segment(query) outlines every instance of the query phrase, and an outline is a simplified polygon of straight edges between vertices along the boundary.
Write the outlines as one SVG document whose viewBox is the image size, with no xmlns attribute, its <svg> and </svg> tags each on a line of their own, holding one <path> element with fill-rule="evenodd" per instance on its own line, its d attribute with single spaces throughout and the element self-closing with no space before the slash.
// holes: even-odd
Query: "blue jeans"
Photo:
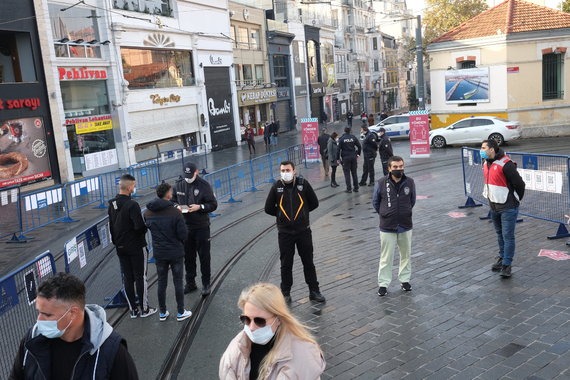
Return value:
<svg viewBox="0 0 570 380">
<path fill-rule="evenodd" d="M 518 208 L 512 208 L 499 211 L 490 210 L 490 215 L 498 237 L 499 250 L 499 254 L 502 259 L 502 265 L 512 265 L 512 261 L 515 251 L 515 227 L 518 214 Z"/>
<path fill-rule="evenodd" d="M 271 136 L 270 137 L 270 141 L 271 145 L 277 145 L 278 139 L 278 137 L 273 135 Z"/>
<path fill-rule="evenodd" d="M 184 313 L 184 298 L 183 287 L 184 265 L 184 258 L 182 257 L 177 259 L 156 259 L 156 264 L 158 279 L 158 299 L 160 312 L 164 314 L 167 310 L 166 303 L 166 292 L 168 280 L 168 270 L 171 269 L 172 273 L 175 292 L 175 296 L 177 305 L 177 313 Z"/>
</svg>

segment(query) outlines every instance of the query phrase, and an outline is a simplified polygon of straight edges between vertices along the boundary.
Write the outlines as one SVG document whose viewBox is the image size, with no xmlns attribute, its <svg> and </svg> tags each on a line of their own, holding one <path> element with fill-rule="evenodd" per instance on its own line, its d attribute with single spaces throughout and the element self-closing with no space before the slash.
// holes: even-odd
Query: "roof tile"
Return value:
<svg viewBox="0 0 570 380">
<path fill-rule="evenodd" d="M 563 28 L 570 28 L 570 14 L 522 0 L 507 0 L 480 14 L 438 37 L 430 43 L 433 43 L 467 39 L 485 37 L 500 34 L 507 34 L 534 31 Z"/>
</svg>

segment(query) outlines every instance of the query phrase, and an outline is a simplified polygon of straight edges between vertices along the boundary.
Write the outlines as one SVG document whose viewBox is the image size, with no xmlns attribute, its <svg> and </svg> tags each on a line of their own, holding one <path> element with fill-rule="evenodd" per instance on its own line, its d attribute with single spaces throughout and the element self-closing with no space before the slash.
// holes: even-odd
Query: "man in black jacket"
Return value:
<svg viewBox="0 0 570 380">
<path fill-rule="evenodd" d="M 104 309 L 98 305 L 85 305 L 85 286 L 79 279 L 69 274 L 60 273 L 39 284 L 35 305 L 38 315 L 37 322 L 27 333 L 21 342 L 8 380 L 63 379 L 97 379 L 120 380 L 138 380 L 138 375 L 134 362 L 127 349 L 126 341 L 116 333 L 106 320 Z"/>
<path fill-rule="evenodd" d="M 513 257 L 515 253 L 515 229 L 519 206 L 525 192 L 525 183 L 517 170 L 516 163 L 511 160 L 498 145 L 494 139 L 484 140 L 481 147 L 480 154 L 483 161 L 484 187 L 483 196 L 489 200 L 490 214 L 498 238 L 499 248 L 499 254 L 496 258 L 496 262 L 492 265 L 492 271 L 500 271 L 500 275 L 504 278 L 511 278 L 511 268 Z"/>
<path fill-rule="evenodd" d="M 166 305 L 166 292 L 169 268 L 171 269 L 175 291 L 175 296 L 177 304 L 177 321 L 183 321 L 192 315 L 191 311 L 185 310 L 184 303 L 183 283 L 184 271 L 184 244 L 188 231 L 181 212 L 171 201 L 173 192 L 170 183 L 161 183 L 156 190 L 157 198 L 147 204 L 147 209 L 144 213 L 144 218 L 147 226 L 151 232 L 152 236 L 153 255 L 156 260 L 156 265 L 158 280 L 158 287 L 159 317 L 160 321 L 166 321 L 169 315 Z"/>
<path fill-rule="evenodd" d="M 330 136 L 327 132 L 327 128 L 322 128 L 322 132 L 319 136 L 317 140 L 317 142 L 319 146 L 319 151 L 325 173 L 325 177 L 328 177 L 329 171 L 329 164 L 327 151 L 327 147 Z"/>
<path fill-rule="evenodd" d="M 380 179 L 375 187 L 373 197 L 373 206 L 380 217 L 380 233 L 381 253 L 378 276 L 378 282 L 379 286 L 378 295 L 384 297 L 387 293 L 387 289 L 392 279 L 392 268 L 394 251 L 397 244 L 400 254 L 400 260 L 398 276 L 403 291 L 412 291 L 410 282 L 411 272 L 411 262 L 412 212 L 416 199 L 415 185 L 413 179 L 404 175 L 404 162 L 401 157 L 393 156 L 388 160 L 389 175 Z"/>
<path fill-rule="evenodd" d="M 357 138 L 349 132 L 352 130 L 347 126 L 344 130 L 345 133 L 339 138 L 339 152 L 346 184 L 346 192 L 351 194 L 354 185 L 354 192 L 359 192 L 359 185 L 357 171 L 357 159 L 361 153 L 361 145 Z M 351 176 L 352 178 L 352 186 L 351 183 Z"/>
<path fill-rule="evenodd" d="M 364 125 L 361 128 L 361 135 L 363 135 L 362 149 L 364 158 L 363 167 L 363 172 L 361 180 L 359 184 L 361 186 L 365 186 L 369 176 L 369 186 L 374 186 L 375 179 L 375 175 L 374 168 L 375 158 L 378 147 L 375 134 L 369 131 L 369 128 Z"/>
<path fill-rule="evenodd" d="M 325 298 L 320 292 L 319 285 L 313 260 L 313 250 L 312 233 L 310 228 L 309 213 L 318 207 L 319 203 L 316 195 L 308 181 L 301 177 L 296 178 L 295 164 L 287 160 L 280 163 L 281 179 L 275 182 L 268 194 L 265 205 L 265 213 L 276 217 L 278 232 L 278 241 L 280 253 L 281 269 L 281 289 L 287 302 L 291 302 L 290 292 L 293 282 L 292 270 L 296 246 L 303 265 L 305 280 L 310 289 L 309 299 L 318 302 L 325 302 Z"/>
<path fill-rule="evenodd" d="M 388 175 L 389 172 L 388 167 L 388 159 L 394 155 L 390 138 L 388 137 L 384 128 L 380 128 L 379 131 L 378 152 L 382 163 L 383 171 L 384 176 Z"/>
<path fill-rule="evenodd" d="M 115 246 L 120 263 L 125 291 L 129 305 L 131 318 L 147 317 L 155 313 L 156 309 L 148 306 L 147 281 L 147 267 L 148 253 L 145 247 L 147 246 L 145 235 L 147 229 L 142 217 L 140 207 L 136 201 L 130 199 L 136 185 L 135 177 L 125 173 L 120 179 L 119 185 L 120 189 L 119 194 L 109 201 L 108 212 L 112 241 Z M 136 304 L 135 289 L 134 284 L 136 284 L 136 293 L 139 299 L 140 311 Z"/>
<path fill-rule="evenodd" d="M 189 162 L 184 165 L 184 178 L 175 182 L 172 201 L 181 207 L 186 225 L 188 229 L 188 234 L 185 243 L 185 255 L 186 285 L 183 293 L 188 293 L 197 289 L 195 278 L 197 274 L 196 261 L 196 256 L 199 255 L 202 286 L 202 297 L 210 294 L 211 269 L 210 264 L 210 222 L 209 213 L 217 210 L 217 201 L 209 183 L 199 176 L 197 168 L 194 163 Z"/>
</svg>

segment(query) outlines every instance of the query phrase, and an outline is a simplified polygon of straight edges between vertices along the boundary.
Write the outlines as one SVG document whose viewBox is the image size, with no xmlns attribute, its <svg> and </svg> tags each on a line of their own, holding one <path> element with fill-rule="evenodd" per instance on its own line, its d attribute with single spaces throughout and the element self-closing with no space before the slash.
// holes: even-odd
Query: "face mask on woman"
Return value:
<svg viewBox="0 0 570 380">
<path fill-rule="evenodd" d="M 256 344 L 265 345 L 273 338 L 275 334 L 272 330 L 272 326 L 277 319 L 276 317 L 271 325 L 266 325 L 265 327 L 257 329 L 253 332 L 250 328 L 246 323 L 244 326 L 244 331 L 251 341 Z"/>
</svg>

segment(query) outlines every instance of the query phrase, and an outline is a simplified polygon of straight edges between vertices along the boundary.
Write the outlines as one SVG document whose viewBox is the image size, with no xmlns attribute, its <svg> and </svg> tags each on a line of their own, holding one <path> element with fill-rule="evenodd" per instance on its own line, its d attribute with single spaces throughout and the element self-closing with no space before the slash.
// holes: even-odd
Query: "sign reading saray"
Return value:
<svg viewBox="0 0 570 380">
<path fill-rule="evenodd" d="M 424 110 L 419 110 L 417 111 L 411 111 L 409 119 L 410 129 L 410 143 L 411 157 L 430 157 L 429 130 L 429 120 L 428 111 Z"/>
<path fill-rule="evenodd" d="M 306 119 L 301 119 L 301 123 L 302 131 L 303 142 L 305 146 L 305 152 L 307 161 L 313 162 L 319 160 L 319 151 L 317 141 L 319 132 L 318 131 L 318 118 L 308 118 Z"/>
</svg>

